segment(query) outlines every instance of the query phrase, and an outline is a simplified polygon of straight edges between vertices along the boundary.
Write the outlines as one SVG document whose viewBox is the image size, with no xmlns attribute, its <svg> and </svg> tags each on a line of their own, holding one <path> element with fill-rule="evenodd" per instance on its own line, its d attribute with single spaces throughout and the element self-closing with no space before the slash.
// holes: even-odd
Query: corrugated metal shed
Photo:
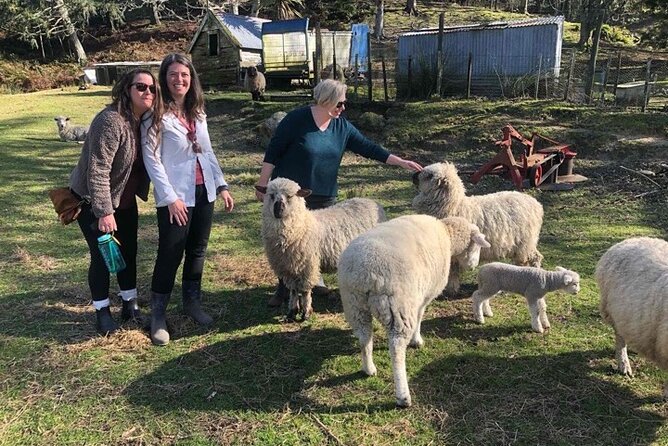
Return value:
<svg viewBox="0 0 668 446">
<path fill-rule="evenodd" d="M 563 17 L 548 17 L 512 22 L 494 22 L 483 24 L 456 26 L 448 26 L 444 28 L 443 45 L 444 89 L 461 89 L 462 83 L 466 83 L 469 55 L 472 59 L 472 92 L 480 94 L 493 94 L 501 92 L 518 78 L 537 74 L 540 66 L 541 78 L 547 74 L 558 77 L 561 63 L 561 51 L 563 28 Z M 419 79 L 428 83 L 436 78 L 438 39 L 438 29 L 428 29 L 415 32 L 405 33 L 399 36 L 397 69 L 398 85 L 400 89 L 407 86 L 408 66 L 410 57 L 412 84 Z"/>
</svg>

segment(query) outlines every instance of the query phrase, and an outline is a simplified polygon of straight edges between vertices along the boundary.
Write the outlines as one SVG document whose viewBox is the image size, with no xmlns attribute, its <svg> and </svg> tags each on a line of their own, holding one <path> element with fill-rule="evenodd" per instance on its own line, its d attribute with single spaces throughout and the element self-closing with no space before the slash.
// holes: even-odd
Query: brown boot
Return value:
<svg viewBox="0 0 668 446">
<path fill-rule="evenodd" d="M 280 307 L 285 301 L 289 300 L 289 291 L 282 280 L 279 279 L 279 282 L 277 288 L 272 296 L 266 304 L 270 307 Z"/>
</svg>

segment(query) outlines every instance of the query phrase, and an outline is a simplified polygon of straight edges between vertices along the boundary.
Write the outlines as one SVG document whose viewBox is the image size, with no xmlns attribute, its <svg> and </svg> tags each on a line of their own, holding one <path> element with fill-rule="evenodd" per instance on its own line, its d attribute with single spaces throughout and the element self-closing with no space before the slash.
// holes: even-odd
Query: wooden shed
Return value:
<svg viewBox="0 0 668 446">
<path fill-rule="evenodd" d="M 445 27 L 443 37 L 443 84 L 444 92 L 462 93 L 466 88 L 470 60 L 471 74 L 471 89 L 474 94 L 497 95 L 510 95 L 508 90 L 525 80 L 530 81 L 535 76 L 557 78 L 560 74 L 563 25 L 563 17 L 546 17 L 535 19 Z M 398 40 L 397 85 L 401 93 L 411 88 L 415 91 L 418 83 L 427 88 L 431 83 L 435 85 L 439 29 L 426 29 L 400 35 Z M 408 71 L 411 65 L 410 82 Z"/>
<path fill-rule="evenodd" d="M 148 61 L 144 62 L 119 62 L 97 63 L 93 65 L 95 73 L 95 83 L 98 85 L 112 85 L 119 80 L 121 76 L 130 71 L 137 68 L 142 68 L 151 71 L 157 78 L 161 61 Z"/>
<path fill-rule="evenodd" d="M 198 72 L 203 87 L 233 85 L 241 83 L 241 72 L 244 67 L 259 65 L 262 59 L 262 42 L 261 37 L 262 23 L 270 21 L 265 19 L 231 14 L 217 8 L 210 8 L 202 19 L 198 28 L 188 48 L 193 64 Z"/>
</svg>

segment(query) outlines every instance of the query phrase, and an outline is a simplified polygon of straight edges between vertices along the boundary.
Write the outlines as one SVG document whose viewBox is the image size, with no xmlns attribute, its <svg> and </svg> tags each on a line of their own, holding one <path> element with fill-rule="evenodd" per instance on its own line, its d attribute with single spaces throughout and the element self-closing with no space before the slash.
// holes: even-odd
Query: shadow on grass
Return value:
<svg viewBox="0 0 668 446">
<path fill-rule="evenodd" d="M 663 417 L 641 406 L 659 403 L 659 398 L 640 398 L 628 389 L 611 381 L 593 375 L 602 373 L 589 366 L 590 361 L 611 355 L 606 349 L 570 352 L 547 356 L 498 357 L 486 355 L 470 354 L 436 360 L 423 368 L 411 382 L 411 389 L 419 403 L 433 407 L 433 426 L 453 443 L 492 444 L 579 444 L 585 439 L 587 444 L 610 445 L 649 444 L 655 439 L 657 429 L 663 425 Z"/>
</svg>

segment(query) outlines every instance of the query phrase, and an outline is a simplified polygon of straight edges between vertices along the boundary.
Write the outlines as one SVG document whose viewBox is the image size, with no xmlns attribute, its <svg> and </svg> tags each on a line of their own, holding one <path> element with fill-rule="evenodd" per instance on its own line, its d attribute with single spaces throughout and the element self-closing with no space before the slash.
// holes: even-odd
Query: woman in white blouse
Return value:
<svg viewBox="0 0 668 446">
<path fill-rule="evenodd" d="M 163 59 L 159 73 L 159 80 L 166 109 L 162 119 L 161 135 L 149 134 L 146 125 L 142 135 L 144 160 L 147 171 L 153 183 L 159 231 L 159 247 L 153 274 L 151 290 L 151 340 L 156 345 L 166 345 L 169 341 L 165 312 L 174 285 L 176 273 L 185 253 L 182 280 L 183 312 L 205 326 L 214 320 L 201 309 L 201 278 L 212 221 L 215 200 L 218 195 L 224 200 L 226 212 L 234 208 L 234 201 L 212 148 L 207 128 L 202 89 L 192 63 L 182 54 L 170 54 Z"/>
</svg>

